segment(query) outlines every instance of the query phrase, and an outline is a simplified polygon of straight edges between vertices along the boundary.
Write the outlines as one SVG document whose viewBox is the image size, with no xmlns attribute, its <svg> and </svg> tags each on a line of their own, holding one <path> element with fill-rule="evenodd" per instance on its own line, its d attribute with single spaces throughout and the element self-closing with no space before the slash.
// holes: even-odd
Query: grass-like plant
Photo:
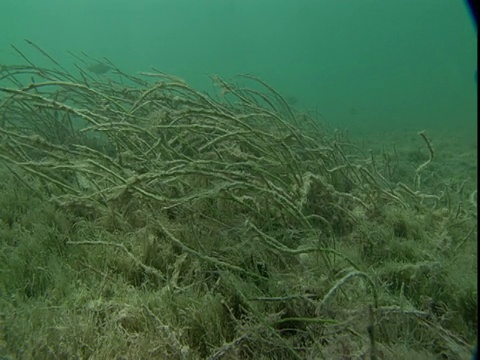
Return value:
<svg viewBox="0 0 480 360">
<path fill-rule="evenodd" d="M 264 82 L 250 75 L 238 78 L 236 85 L 214 76 L 215 91 L 210 94 L 197 91 L 182 80 L 158 71 L 136 75 L 126 74 L 108 60 L 109 74 L 91 74 L 81 57 L 75 72 L 68 72 L 36 44 L 28 43 L 53 66 L 40 68 L 15 46 L 28 65 L 2 66 L 0 72 L 0 231 L 1 357 L 29 359 L 325 359 L 358 358 L 382 359 L 467 358 L 477 334 L 476 237 L 476 190 L 463 183 L 442 183 L 435 175 L 439 155 L 426 134 L 420 133 L 423 155 L 414 159 L 393 146 L 391 152 L 368 152 L 341 132 L 332 132 L 317 119 L 290 107 L 281 95 Z"/>
</svg>

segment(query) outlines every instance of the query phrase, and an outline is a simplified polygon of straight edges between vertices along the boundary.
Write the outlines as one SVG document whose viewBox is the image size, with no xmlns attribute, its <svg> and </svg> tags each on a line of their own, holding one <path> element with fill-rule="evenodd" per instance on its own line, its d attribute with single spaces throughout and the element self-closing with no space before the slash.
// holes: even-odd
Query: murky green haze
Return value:
<svg viewBox="0 0 480 360">
<path fill-rule="evenodd" d="M 228 79 L 241 72 L 259 76 L 283 93 L 297 106 L 320 111 L 332 125 L 360 132 L 385 132 L 400 129 L 447 131 L 457 130 L 475 145 L 477 110 L 475 73 L 477 60 L 477 40 L 475 30 L 463 1 L 441 0 L 364 0 L 360 1 L 316 0 L 135 0 L 2 0 L 0 6 L 0 63 L 13 63 L 21 61 L 10 48 L 11 43 L 27 49 L 23 39 L 31 39 L 67 66 L 76 62 L 67 52 L 84 51 L 94 57 L 107 57 L 128 72 L 148 70 L 152 65 L 165 72 L 180 76 L 199 88 L 210 88 L 209 74 L 217 74 Z"/>
</svg>

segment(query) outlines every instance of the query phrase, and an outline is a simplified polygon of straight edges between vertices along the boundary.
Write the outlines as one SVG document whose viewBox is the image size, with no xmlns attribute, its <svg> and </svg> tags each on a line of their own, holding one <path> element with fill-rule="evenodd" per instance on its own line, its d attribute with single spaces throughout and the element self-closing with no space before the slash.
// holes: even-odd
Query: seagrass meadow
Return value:
<svg viewBox="0 0 480 360">
<path fill-rule="evenodd" d="M 457 155 L 444 136 L 433 140 L 425 131 L 395 142 L 388 137 L 370 140 L 368 147 L 345 131 L 333 131 L 319 116 L 291 107 L 275 89 L 252 75 L 237 76 L 232 82 L 213 76 L 211 93 L 198 91 L 182 80 L 154 69 L 138 74 L 125 73 L 111 62 L 72 54 L 75 68 L 69 71 L 31 41 L 29 50 L 51 64 L 38 67 L 27 52 L 14 47 L 25 63 L 0 66 L 0 340 L 1 359 L 459 359 L 468 359 L 477 337 L 476 150 Z M 456 167 L 444 163 L 451 159 Z"/>
</svg>

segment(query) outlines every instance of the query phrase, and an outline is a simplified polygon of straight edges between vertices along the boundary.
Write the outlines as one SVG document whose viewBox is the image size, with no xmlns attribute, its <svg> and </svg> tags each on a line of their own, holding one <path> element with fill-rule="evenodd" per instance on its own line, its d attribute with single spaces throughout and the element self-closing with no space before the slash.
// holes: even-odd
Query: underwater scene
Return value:
<svg viewBox="0 0 480 360">
<path fill-rule="evenodd" d="M 171 360 L 370 359 L 472 359 L 478 336 L 477 241 L 477 22 L 466 1 L 287 0 L 2 0 L 0 6 L 0 337 L 0 359 L 166 359 Z"/>
</svg>

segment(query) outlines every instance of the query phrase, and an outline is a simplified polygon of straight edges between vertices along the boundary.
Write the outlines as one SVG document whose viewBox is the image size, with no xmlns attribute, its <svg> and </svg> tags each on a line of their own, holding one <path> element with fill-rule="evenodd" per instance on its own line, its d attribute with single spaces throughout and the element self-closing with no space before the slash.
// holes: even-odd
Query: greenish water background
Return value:
<svg viewBox="0 0 480 360">
<path fill-rule="evenodd" d="M 475 30 L 463 1 L 441 0 L 363 1 L 312 0 L 80 0 L 2 0 L 0 7 L 0 63 L 17 63 L 20 59 L 12 51 L 10 43 L 25 49 L 24 38 L 32 40 L 64 64 L 71 64 L 75 61 L 66 51 L 84 52 L 96 57 L 106 56 L 127 72 L 145 71 L 154 66 L 165 72 L 182 77 L 199 89 L 210 89 L 209 74 L 217 74 L 228 79 L 238 73 L 249 73 L 261 77 L 301 107 L 318 110 L 335 127 L 346 127 L 357 133 L 382 133 L 400 130 L 455 131 L 461 138 L 476 145 L 477 109 L 475 73 L 477 65 L 477 40 Z"/>
</svg>

